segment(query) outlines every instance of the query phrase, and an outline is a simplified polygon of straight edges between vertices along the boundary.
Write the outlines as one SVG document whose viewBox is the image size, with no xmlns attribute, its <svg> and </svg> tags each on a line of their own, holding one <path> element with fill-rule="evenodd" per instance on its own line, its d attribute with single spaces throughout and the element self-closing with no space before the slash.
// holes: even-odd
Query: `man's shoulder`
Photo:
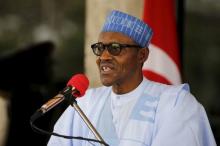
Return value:
<svg viewBox="0 0 220 146">
<path fill-rule="evenodd" d="M 185 84 L 174 85 L 170 85 L 166 86 L 166 87 L 161 94 L 160 99 L 161 104 L 163 103 L 167 103 L 170 107 L 175 108 L 173 107 L 180 106 L 181 104 L 188 103 L 192 103 L 192 101 L 195 105 L 196 104 L 198 103 L 194 96 L 191 94 L 190 89 L 188 84 L 184 83 Z"/>
<path fill-rule="evenodd" d="M 203 107 L 191 93 L 190 94 L 189 85 L 187 84 L 181 84 L 179 85 L 165 85 L 163 89 L 160 94 L 157 109 L 157 117 L 161 119 L 169 117 L 172 119 L 191 119 L 189 118 L 196 114 L 200 114 L 201 110 L 203 110 Z"/>
<path fill-rule="evenodd" d="M 184 84 L 174 85 L 167 85 L 151 81 L 150 81 L 144 92 L 145 92 L 152 97 L 155 97 L 155 100 L 156 98 L 158 102 L 157 107 L 157 113 L 162 113 L 164 114 L 168 112 L 175 111 L 183 112 L 190 108 L 191 110 L 194 108 L 199 108 L 202 106 L 190 92 L 189 85 L 185 83 Z"/>
<path fill-rule="evenodd" d="M 147 80 L 148 84 L 146 87 L 145 91 L 149 94 L 153 96 L 157 96 L 159 97 L 164 96 L 168 95 L 167 96 L 171 97 L 171 94 L 174 98 L 174 96 L 178 96 L 179 93 L 183 91 L 185 92 L 189 92 L 190 88 L 189 90 L 189 85 L 185 83 L 184 84 L 174 85 L 169 85 L 157 82 Z"/>
</svg>

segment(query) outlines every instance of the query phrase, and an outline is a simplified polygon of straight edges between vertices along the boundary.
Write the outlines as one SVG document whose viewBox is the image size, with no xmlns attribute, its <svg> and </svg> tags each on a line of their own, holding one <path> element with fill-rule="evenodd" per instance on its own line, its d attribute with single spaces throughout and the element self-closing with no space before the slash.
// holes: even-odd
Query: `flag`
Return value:
<svg viewBox="0 0 220 146">
<path fill-rule="evenodd" d="M 177 33 L 175 13 L 175 0 L 144 0 L 144 7 L 143 20 L 152 28 L 154 33 L 152 39 L 151 43 L 149 46 L 149 56 L 143 67 L 143 72 L 144 76 L 151 80 L 167 84 L 181 84 L 180 61 L 180 57 L 178 45 Z"/>
</svg>

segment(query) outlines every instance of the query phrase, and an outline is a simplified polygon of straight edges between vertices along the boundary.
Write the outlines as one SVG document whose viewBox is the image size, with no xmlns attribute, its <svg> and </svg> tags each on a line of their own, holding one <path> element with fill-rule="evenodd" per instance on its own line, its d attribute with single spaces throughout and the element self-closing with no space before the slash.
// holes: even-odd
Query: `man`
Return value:
<svg viewBox="0 0 220 146">
<path fill-rule="evenodd" d="M 189 92 L 189 88 L 187 84 L 183 84 L 178 86 L 174 86 L 166 85 L 150 81 L 143 77 L 142 70 L 143 63 L 146 61 L 149 53 L 148 47 L 152 35 L 152 31 L 150 27 L 142 21 L 132 16 L 119 11 L 112 11 L 108 16 L 101 32 L 99 36 L 98 43 L 91 45 L 94 53 L 97 57 L 96 61 L 99 69 L 100 77 L 103 86 L 99 88 L 91 89 L 86 92 L 86 95 L 78 100 L 79 105 L 94 125 L 105 141 L 111 146 L 215 146 L 216 144 L 204 109 Z M 95 138 L 72 107 L 69 106 L 55 125 L 54 132 L 65 135 L 80 136 L 88 138 Z M 48 142 L 48 146 L 81 146 L 100 145 L 100 144 L 77 140 L 71 140 L 52 136 Z"/>
</svg>

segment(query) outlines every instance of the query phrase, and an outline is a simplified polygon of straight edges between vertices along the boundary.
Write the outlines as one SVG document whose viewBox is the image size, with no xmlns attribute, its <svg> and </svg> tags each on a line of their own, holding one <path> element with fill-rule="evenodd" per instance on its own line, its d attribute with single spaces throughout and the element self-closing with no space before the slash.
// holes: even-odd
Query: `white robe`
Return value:
<svg viewBox="0 0 220 146">
<path fill-rule="evenodd" d="M 144 79 L 140 85 L 134 90 L 126 94 L 118 95 L 112 92 L 111 87 L 102 87 L 88 90 L 83 98 L 78 99 L 78 104 L 107 143 L 111 146 L 216 146 L 215 140 L 205 111 L 202 105 L 191 95 L 187 84 L 183 84 L 178 86 L 170 86 L 157 83 Z M 88 138 L 95 138 L 75 110 L 70 105 L 55 124 L 54 132 L 65 135 L 80 136 Z M 47 146 L 101 146 L 97 143 L 84 141 L 72 139 L 72 140 L 51 136 Z"/>
</svg>

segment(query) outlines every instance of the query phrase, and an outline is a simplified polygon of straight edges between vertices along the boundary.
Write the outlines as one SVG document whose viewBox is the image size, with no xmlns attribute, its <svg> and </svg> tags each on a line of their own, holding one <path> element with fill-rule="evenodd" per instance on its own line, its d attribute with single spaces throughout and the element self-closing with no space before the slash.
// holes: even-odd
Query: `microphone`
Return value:
<svg viewBox="0 0 220 146">
<path fill-rule="evenodd" d="M 68 82 L 66 87 L 58 94 L 47 102 L 41 106 L 41 108 L 36 111 L 30 118 L 31 126 L 37 130 L 43 133 L 51 135 L 51 134 L 33 126 L 33 121 L 34 121 L 41 116 L 63 101 L 63 100 L 67 99 L 72 102 L 70 103 L 72 107 L 76 110 L 87 126 L 92 132 L 97 139 L 98 139 L 102 146 L 108 146 L 108 144 L 106 143 L 89 120 L 78 105 L 75 99 L 75 98 L 83 96 L 89 85 L 89 81 L 87 77 L 85 75 L 81 74 L 76 74 L 78 75 L 74 75 Z M 52 133 L 53 135 L 62 137 L 66 138 L 70 136 L 64 136 L 56 133 Z M 81 138 L 85 140 L 87 139 L 83 138 Z M 70 137 L 73 138 L 77 138 L 75 137 Z M 90 140 L 92 139 L 88 139 L 86 140 Z"/>
<path fill-rule="evenodd" d="M 72 77 L 68 82 L 66 87 L 55 96 L 51 99 L 41 106 L 41 108 L 36 111 L 31 117 L 31 121 L 33 121 L 35 120 L 50 110 L 56 106 L 72 94 L 74 98 L 75 97 L 82 97 L 87 89 L 89 85 L 89 81 L 87 77 L 85 75 L 81 74 L 77 74 L 73 76 Z"/>
</svg>

